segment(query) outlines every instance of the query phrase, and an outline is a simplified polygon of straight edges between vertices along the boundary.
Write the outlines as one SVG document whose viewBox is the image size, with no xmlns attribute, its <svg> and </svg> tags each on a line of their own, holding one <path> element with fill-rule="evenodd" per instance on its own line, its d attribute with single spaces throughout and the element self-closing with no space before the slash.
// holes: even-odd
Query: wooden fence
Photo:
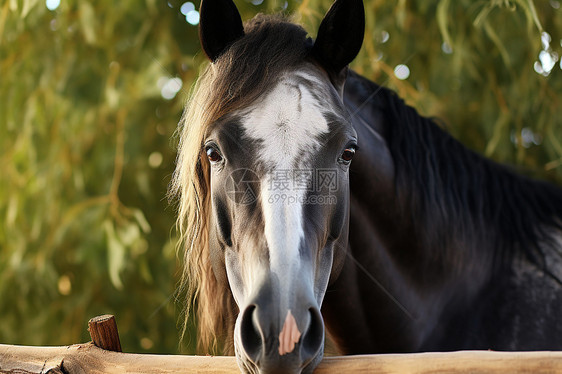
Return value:
<svg viewBox="0 0 562 374">
<path fill-rule="evenodd" d="M 61 347 L 39 347 L 0 345 L 0 373 L 39 373 L 43 374 L 98 373 L 150 373 L 154 374 L 173 373 L 240 373 L 235 358 L 231 357 L 164 355 L 122 353 L 115 323 L 112 316 L 102 316 L 90 320 L 89 327 L 93 342 Z M 460 352 L 348 356 L 326 357 L 314 372 L 319 374 L 336 373 L 503 373 L 562 373 L 562 352 L 504 352 L 482 351 L 461 351 Z M 103 349 L 98 346 L 112 349 Z"/>
</svg>

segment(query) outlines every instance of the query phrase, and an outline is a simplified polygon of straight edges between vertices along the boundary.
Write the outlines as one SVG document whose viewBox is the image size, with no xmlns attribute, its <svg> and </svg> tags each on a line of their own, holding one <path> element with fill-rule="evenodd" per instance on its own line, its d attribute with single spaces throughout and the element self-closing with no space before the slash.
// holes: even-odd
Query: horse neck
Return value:
<svg viewBox="0 0 562 374">
<path fill-rule="evenodd" d="M 455 217 L 455 212 L 441 206 L 437 212 L 428 211 L 420 212 L 419 205 L 425 197 L 417 190 L 408 190 L 408 185 L 397 186 L 394 176 L 395 168 L 389 168 L 388 161 L 391 156 L 389 150 L 381 146 L 368 155 L 358 155 L 356 164 L 357 168 L 352 170 L 351 181 L 351 208 L 348 270 L 354 272 L 361 286 L 376 290 L 377 300 L 371 299 L 370 306 L 387 304 L 387 308 L 394 310 L 395 323 L 413 327 L 421 333 L 409 338 L 408 344 L 414 345 L 420 344 L 444 311 L 450 304 L 469 305 L 493 274 L 493 252 L 486 246 L 487 234 L 469 235 L 477 230 L 470 219 Z"/>
<path fill-rule="evenodd" d="M 421 117 L 393 94 L 352 73 L 346 84 L 345 102 L 358 135 L 360 151 L 354 160 L 350 174 L 351 204 L 349 259 L 332 294 L 327 295 L 329 307 L 327 323 L 338 313 L 334 298 L 357 294 L 356 300 L 371 317 L 373 311 L 390 318 L 380 319 L 379 331 L 385 331 L 385 324 L 404 327 L 400 340 L 390 331 L 382 340 L 394 342 L 383 347 L 367 339 L 361 343 L 377 351 L 417 350 L 432 331 L 442 315 L 454 308 L 469 308 L 492 278 L 500 277 L 509 272 L 509 267 L 498 266 L 519 255 L 531 261 L 542 254 L 538 244 L 541 231 L 553 227 L 559 230 L 562 213 L 562 192 L 556 187 L 517 176 L 506 169 L 468 150 L 429 120 Z M 368 323 L 377 324 L 376 314 Z"/>
<path fill-rule="evenodd" d="M 451 304 L 468 305 L 491 276 L 493 256 L 481 246 L 486 234 L 471 238 L 469 234 L 474 231 L 470 219 L 454 222 L 453 217 L 459 213 L 439 200 L 439 194 L 429 195 L 404 179 L 419 179 L 420 175 L 405 175 L 398 162 L 410 162 L 408 158 L 429 157 L 426 149 L 418 155 L 404 155 L 398 158 L 389 145 L 386 106 L 379 96 L 380 87 L 352 73 L 347 83 L 345 101 L 358 135 L 360 151 L 354 159 L 350 173 L 351 196 L 350 235 L 347 260 L 340 277 L 326 296 L 326 321 L 336 341 L 340 341 L 340 348 L 345 353 L 415 351 L 432 332 L 440 317 Z M 348 324 L 341 328 L 341 317 L 351 312 L 346 305 L 363 309 L 364 313 L 356 318 L 355 326 Z M 365 331 L 365 325 L 371 326 L 371 331 L 377 331 L 376 338 Z M 354 339 L 344 339 L 351 330 L 354 335 Z M 352 301 L 347 304 L 341 304 L 341 297 Z M 434 180 L 426 182 L 435 184 L 441 182 Z"/>
<path fill-rule="evenodd" d="M 467 180 L 472 178 L 470 168 L 475 169 L 474 160 L 483 161 L 429 121 L 421 117 L 411 108 L 407 107 L 394 94 L 351 72 L 346 85 L 345 103 L 351 114 L 353 124 L 358 134 L 360 150 L 352 166 L 350 177 L 352 200 L 356 201 L 356 212 L 366 207 L 369 224 L 379 233 L 380 239 L 398 266 L 418 283 L 442 282 L 471 270 L 471 259 L 477 258 L 480 265 L 487 254 L 481 243 L 487 240 L 486 234 L 472 235 L 476 231 L 486 231 L 475 217 L 483 207 L 480 202 L 473 201 L 485 191 L 475 193 L 465 186 Z M 393 118 L 393 111 L 407 111 L 403 118 Z M 472 196 L 458 196 L 465 194 Z"/>
</svg>

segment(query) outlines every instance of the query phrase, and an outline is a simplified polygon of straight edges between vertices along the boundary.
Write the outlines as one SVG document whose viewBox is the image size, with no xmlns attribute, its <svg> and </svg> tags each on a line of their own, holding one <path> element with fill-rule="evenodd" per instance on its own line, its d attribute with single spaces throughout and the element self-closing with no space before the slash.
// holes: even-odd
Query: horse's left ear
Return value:
<svg viewBox="0 0 562 374">
<path fill-rule="evenodd" d="M 365 26 L 365 14 L 362 0 L 336 0 L 326 15 L 321 23 L 315 43 L 312 50 L 313 56 L 316 60 L 328 73 L 334 81 L 343 83 L 345 68 L 357 55 L 363 42 Z"/>
</svg>

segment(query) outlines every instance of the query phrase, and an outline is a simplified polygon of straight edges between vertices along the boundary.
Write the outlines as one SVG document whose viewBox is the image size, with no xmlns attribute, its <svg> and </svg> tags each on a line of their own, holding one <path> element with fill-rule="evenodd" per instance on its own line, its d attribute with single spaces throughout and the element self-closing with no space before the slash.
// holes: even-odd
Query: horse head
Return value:
<svg viewBox="0 0 562 374">
<path fill-rule="evenodd" d="M 356 150 L 356 134 L 342 101 L 343 89 L 348 64 L 357 54 L 362 44 L 364 29 L 364 10 L 361 0 L 337 0 L 323 19 L 314 43 L 302 28 L 277 17 L 260 16 L 244 25 L 232 0 L 202 0 L 200 12 L 200 37 L 203 50 L 211 62 L 196 86 L 191 103 L 186 111 L 174 187 L 181 196 L 180 213 L 180 228 L 188 242 L 187 258 L 192 288 L 199 296 L 200 327 L 233 332 L 235 352 L 241 369 L 248 372 L 311 372 L 322 359 L 325 333 L 320 310 L 328 284 L 336 278 L 344 260 L 348 237 L 349 205 L 349 166 Z M 205 313 L 216 316 L 213 321 Z"/>
</svg>

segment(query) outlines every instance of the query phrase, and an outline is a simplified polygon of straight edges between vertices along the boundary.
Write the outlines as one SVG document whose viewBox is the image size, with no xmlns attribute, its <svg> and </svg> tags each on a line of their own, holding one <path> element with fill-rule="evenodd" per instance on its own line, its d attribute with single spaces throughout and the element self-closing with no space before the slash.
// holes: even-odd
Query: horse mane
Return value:
<svg viewBox="0 0 562 374">
<path fill-rule="evenodd" d="M 556 230 L 562 230 L 562 189 L 552 184 L 519 175 L 508 168 L 469 150 L 439 126 L 434 119 L 423 117 L 413 108 L 409 106 L 393 91 L 374 85 L 379 92 L 386 117 L 386 139 L 395 164 L 397 196 L 403 204 L 408 205 L 409 219 L 419 226 L 418 234 L 428 248 L 434 248 L 448 259 L 458 258 L 458 243 L 473 243 L 471 250 L 476 251 L 488 247 L 492 252 L 493 269 L 510 269 L 511 260 L 518 254 L 522 254 L 562 285 L 561 280 L 548 271 L 545 256 L 545 245 L 555 247 Z"/>
<path fill-rule="evenodd" d="M 307 61 L 312 43 L 303 28 L 292 23 L 285 17 L 259 14 L 245 24 L 245 36 L 234 42 L 226 52 L 213 63 L 206 66 L 191 91 L 189 100 L 178 128 L 179 142 L 176 166 L 169 189 L 169 198 L 179 200 L 177 226 L 180 238 L 178 249 L 183 252 L 185 266 L 179 288 L 188 294 L 182 336 L 186 332 L 188 317 L 194 305 L 197 310 L 197 318 L 199 349 L 205 352 L 217 350 L 219 341 L 225 341 L 223 352 L 233 354 L 232 332 L 237 309 L 226 282 L 219 282 L 213 272 L 210 261 L 208 228 L 211 209 L 210 195 L 209 164 L 203 152 L 203 142 L 213 123 L 228 113 L 248 106 L 272 87 L 285 71 L 295 68 Z"/>
</svg>

